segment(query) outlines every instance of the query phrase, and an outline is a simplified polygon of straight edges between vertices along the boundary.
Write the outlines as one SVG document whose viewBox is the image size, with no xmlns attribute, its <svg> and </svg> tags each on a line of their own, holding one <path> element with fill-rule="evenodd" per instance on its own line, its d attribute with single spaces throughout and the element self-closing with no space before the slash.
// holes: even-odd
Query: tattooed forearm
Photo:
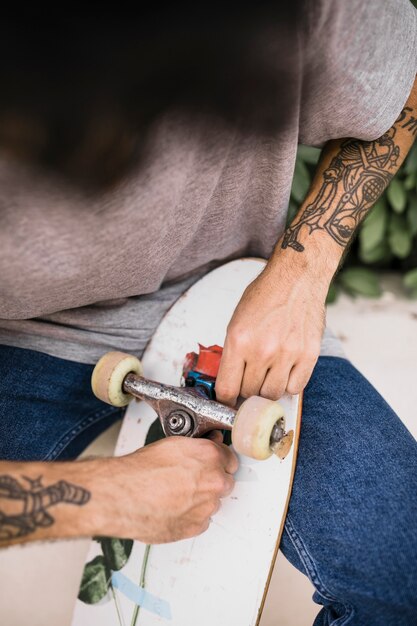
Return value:
<svg viewBox="0 0 417 626">
<path fill-rule="evenodd" d="M 23 537 L 35 532 L 37 528 L 52 526 L 55 520 L 51 514 L 51 508 L 61 503 L 66 503 L 79 506 L 85 505 L 90 500 L 90 492 L 85 489 L 64 480 L 59 481 L 46 487 L 42 486 L 42 477 L 34 479 L 23 476 L 20 482 L 10 475 L 1 475 L 0 480 L 0 542 L 7 542 L 16 538 Z"/>
<path fill-rule="evenodd" d="M 415 136 L 417 133 L 417 117 L 413 114 L 413 110 L 410 106 L 406 106 L 401 113 L 399 117 L 396 121 L 400 128 L 405 128 L 411 132 Z"/>
<path fill-rule="evenodd" d="M 281 245 L 283 249 L 290 247 L 299 252 L 304 252 L 304 246 L 300 239 L 305 234 L 310 234 L 318 230 L 326 231 L 339 246 L 346 247 L 360 222 L 382 194 L 399 167 L 399 161 L 406 155 L 400 155 L 400 147 L 397 140 L 399 134 L 404 133 L 415 136 L 417 132 L 417 119 L 413 114 L 414 109 L 406 106 L 392 127 L 381 137 L 374 141 L 362 141 L 355 139 L 348 139 L 341 142 L 329 165 L 322 173 L 318 191 L 291 224 L 286 231 Z"/>
</svg>

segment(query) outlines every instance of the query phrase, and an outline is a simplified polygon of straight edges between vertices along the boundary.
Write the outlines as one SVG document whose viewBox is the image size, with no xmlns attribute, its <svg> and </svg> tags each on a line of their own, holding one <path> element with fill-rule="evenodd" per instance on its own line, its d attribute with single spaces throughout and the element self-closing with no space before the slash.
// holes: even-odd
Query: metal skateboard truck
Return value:
<svg viewBox="0 0 417 626">
<path fill-rule="evenodd" d="M 232 430 L 236 417 L 237 411 L 207 397 L 204 387 L 198 383 L 201 378 L 193 379 L 198 381 L 193 386 L 175 387 L 155 382 L 133 373 L 128 373 L 123 382 L 123 391 L 147 403 L 156 411 L 161 422 L 162 428 L 166 436 L 177 435 L 192 437 L 199 437 L 212 430 L 217 429 Z M 271 433 L 271 444 L 279 443 L 285 435 L 284 426 L 284 418 L 281 417 Z M 196 374 L 191 371 L 189 375 Z"/>
<path fill-rule="evenodd" d="M 190 437 L 200 437 L 210 431 L 215 429 L 232 431 L 232 442 L 237 452 L 256 459 L 265 459 L 275 453 L 283 460 L 291 447 L 294 431 L 285 432 L 285 418 L 283 408 L 278 402 L 257 396 L 253 396 L 243 401 L 236 410 L 215 401 L 214 379 L 193 371 L 187 372 L 186 387 L 176 387 L 149 380 L 144 377 L 140 361 L 134 356 L 118 352 L 109 352 L 101 358 L 94 369 L 92 377 L 92 388 L 98 398 L 114 406 L 125 406 L 134 397 L 149 404 L 157 413 L 165 436 L 179 435 Z"/>
</svg>

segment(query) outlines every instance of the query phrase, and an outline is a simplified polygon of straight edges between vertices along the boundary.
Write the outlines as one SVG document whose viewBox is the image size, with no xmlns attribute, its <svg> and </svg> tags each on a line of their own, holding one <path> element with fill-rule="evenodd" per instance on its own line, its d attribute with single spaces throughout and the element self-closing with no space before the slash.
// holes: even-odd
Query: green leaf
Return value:
<svg viewBox="0 0 417 626">
<path fill-rule="evenodd" d="M 294 199 L 299 203 L 303 201 L 309 188 L 310 184 L 310 175 L 308 170 L 305 164 L 300 160 L 302 159 L 297 159 L 296 161 L 293 180 L 292 185 L 291 194 Z"/>
<path fill-rule="evenodd" d="M 159 418 L 157 418 L 151 425 L 148 431 L 145 441 L 145 445 L 147 445 L 157 441 L 165 437 Z"/>
<path fill-rule="evenodd" d="M 339 280 L 343 287 L 352 295 L 361 295 L 369 297 L 378 297 L 381 293 L 381 289 L 376 274 L 372 271 L 368 269 L 357 267 L 353 267 L 345 270 L 340 274 Z"/>
<path fill-rule="evenodd" d="M 388 239 L 391 251 L 397 257 L 402 259 L 407 257 L 411 251 L 412 245 L 412 236 L 405 220 L 403 216 L 393 214 L 391 217 L 389 229 L 389 235 Z"/>
<path fill-rule="evenodd" d="M 80 600 L 87 604 L 94 604 L 103 599 L 106 595 L 110 585 L 111 573 L 106 565 L 104 557 L 100 555 L 96 557 L 91 561 L 85 565 L 79 592 L 78 597 Z"/>
<path fill-rule="evenodd" d="M 361 251 L 366 252 L 373 249 L 384 240 L 387 223 L 388 212 L 385 200 L 382 197 L 375 205 L 363 223 L 359 233 L 359 238 Z"/>
<path fill-rule="evenodd" d="M 338 291 L 337 285 L 332 282 L 330 285 L 326 300 L 326 304 L 331 304 L 335 302 L 337 298 L 339 290 Z"/>
<path fill-rule="evenodd" d="M 395 212 L 399 213 L 403 212 L 406 206 L 407 202 L 407 195 L 403 185 L 398 178 L 394 178 L 391 182 L 387 189 L 387 196 L 390 203 Z"/>
<path fill-rule="evenodd" d="M 321 149 L 310 146 L 302 145 L 298 146 L 297 156 L 303 161 L 308 164 L 312 165 L 316 165 L 320 157 Z"/>
<path fill-rule="evenodd" d="M 412 190 L 416 186 L 417 178 L 417 173 L 412 173 L 407 176 L 403 184 L 405 189 L 408 191 Z"/>
<path fill-rule="evenodd" d="M 409 204 L 408 209 L 406 215 L 408 226 L 409 226 L 411 235 L 413 236 L 417 234 L 417 198 L 414 194 L 410 194 L 409 199 Z"/>
<path fill-rule="evenodd" d="M 124 539 L 101 537 L 100 542 L 105 560 L 108 567 L 112 570 L 116 571 L 121 569 L 127 562 L 131 553 L 133 545 L 133 540 L 129 539 Z"/>
<path fill-rule="evenodd" d="M 409 175 L 415 173 L 417 173 L 417 144 L 415 144 L 411 149 L 409 152 L 404 164 L 404 169 L 405 173 Z"/>
<path fill-rule="evenodd" d="M 380 262 L 384 261 L 385 262 L 389 261 L 392 256 L 388 243 L 385 240 L 371 249 L 359 249 L 359 257 L 364 263 L 368 264 Z"/>
<path fill-rule="evenodd" d="M 417 290 L 417 268 L 406 273 L 403 278 L 403 283 L 406 289 L 412 292 Z"/>
</svg>

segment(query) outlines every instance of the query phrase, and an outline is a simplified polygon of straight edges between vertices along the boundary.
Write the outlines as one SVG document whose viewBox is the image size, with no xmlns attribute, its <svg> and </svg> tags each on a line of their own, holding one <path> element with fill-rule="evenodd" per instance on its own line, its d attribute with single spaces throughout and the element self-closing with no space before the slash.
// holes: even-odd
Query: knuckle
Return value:
<svg viewBox="0 0 417 626">
<path fill-rule="evenodd" d="M 223 497 L 229 495 L 232 491 L 234 487 L 235 483 L 235 481 L 233 477 L 229 475 L 225 477 L 224 484 L 224 488 L 222 492 Z"/>
<path fill-rule="evenodd" d="M 220 500 L 215 500 L 212 504 L 210 512 L 210 516 L 211 516 L 218 512 L 220 508 L 221 505 Z"/>
<path fill-rule="evenodd" d="M 202 533 L 207 528 L 203 528 L 205 524 L 206 523 L 208 528 L 208 519 L 207 522 L 206 521 L 202 523 L 196 523 L 189 525 L 188 529 L 188 533 L 187 533 L 189 537 L 193 537 L 198 535 Z"/>
<path fill-rule="evenodd" d="M 227 484 L 226 477 L 221 475 L 216 478 L 215 485 L 215 492 L 220 495 L 223 495 L 227 490 L 228 485 Z"/>
<path fill-rule="evenodd" d="M 229 482 L 226 475 L 222 472 L 218 472 L 214 480 L 213 489 L 215 494 L 221 496 L 227 492 L 229 487 Z"/>
<path fill-rule="evenodd" d="M 229 328 L 227 337 L 229 342 L 232 347 L 237 348 L 245 347 L 249 341 L 249 335 L 247 327 L 243 327 L 235 325 Z"/>
<path fill-rule="evenodd" d="M 216 394 L 220 399 L 220 397 L 224 399 L 232 399 L 236 396 L 235 391 L 232 387 L 228 385 L 223 383 L 218 383 L 220 384 L 216 384 Z"/>
<path fill-rule="evenodd" d="M 273 360 L 277 355 L 279 347 L 275 342 L 270 341 L 264 343 L 260 346 L 258 355 L 262 359 L 266 361 Z"/>
<path fill-rule="evenodd" d="M 199 522 L 202 523 L 206 520 L 209 519 L 214 509 L 214 505 L 217 500 L 217 498 L 213 498 L 210 500 L 206 502 L 202 507 L 200 511 L 200 516 Z"/>
<path fill-rule="evenodd" d="M 207 531 L 209 527 L 210 523 L 210 519 L 207 519 L 200 525 L 197 533 L 195 534 L 201 534 Z"/>
</svg>

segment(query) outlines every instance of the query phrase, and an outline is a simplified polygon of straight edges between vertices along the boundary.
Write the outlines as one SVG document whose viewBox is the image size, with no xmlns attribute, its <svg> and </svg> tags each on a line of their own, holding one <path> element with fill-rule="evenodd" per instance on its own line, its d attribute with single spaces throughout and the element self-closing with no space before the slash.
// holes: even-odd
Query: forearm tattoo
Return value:
<svg viewBox="0 0 417 626">
<path fill-rule="evenodd" d="M 417 120 L 411 107 L 405 107 L 393 126 L 381 137 L 374 141 L 362 141 L 355 139 L 348 139 L 342 142 L 339 150 L 323 173 L 323 182 L 315 198 L 285 231 L 282 248 L 290 247 L 299 252 L 305 251 L 300 239 L 300 232 L 305 226 L 309 235 L 318 230 L 324 230 L 341 246 L 345 247 L 362 219 L 379 198 L 397 170 L 397 164 L 400 154 L 400 147 L 394 142 L 397 128 L 404 128 L 415 136 L 417 132 Z"/>
<path fill-rule="evenodd" d="M 27 536 L 38 528 L 50 527 L 55 521 L 49 511 L 51 507 L 61 503 L 66 503 L 81 506 L 86 504 L 90 498 L 90 493 L 85 489 L 63 480 L 46 487 L 42 486 L 42 476 L 34 480 L 26 477 L 22 477 L 29 487 L 23 486 L 14 477 L 3 474 L 0 478 L 0 541 L 9 541 L 16 538 Z"/>
</svg>

